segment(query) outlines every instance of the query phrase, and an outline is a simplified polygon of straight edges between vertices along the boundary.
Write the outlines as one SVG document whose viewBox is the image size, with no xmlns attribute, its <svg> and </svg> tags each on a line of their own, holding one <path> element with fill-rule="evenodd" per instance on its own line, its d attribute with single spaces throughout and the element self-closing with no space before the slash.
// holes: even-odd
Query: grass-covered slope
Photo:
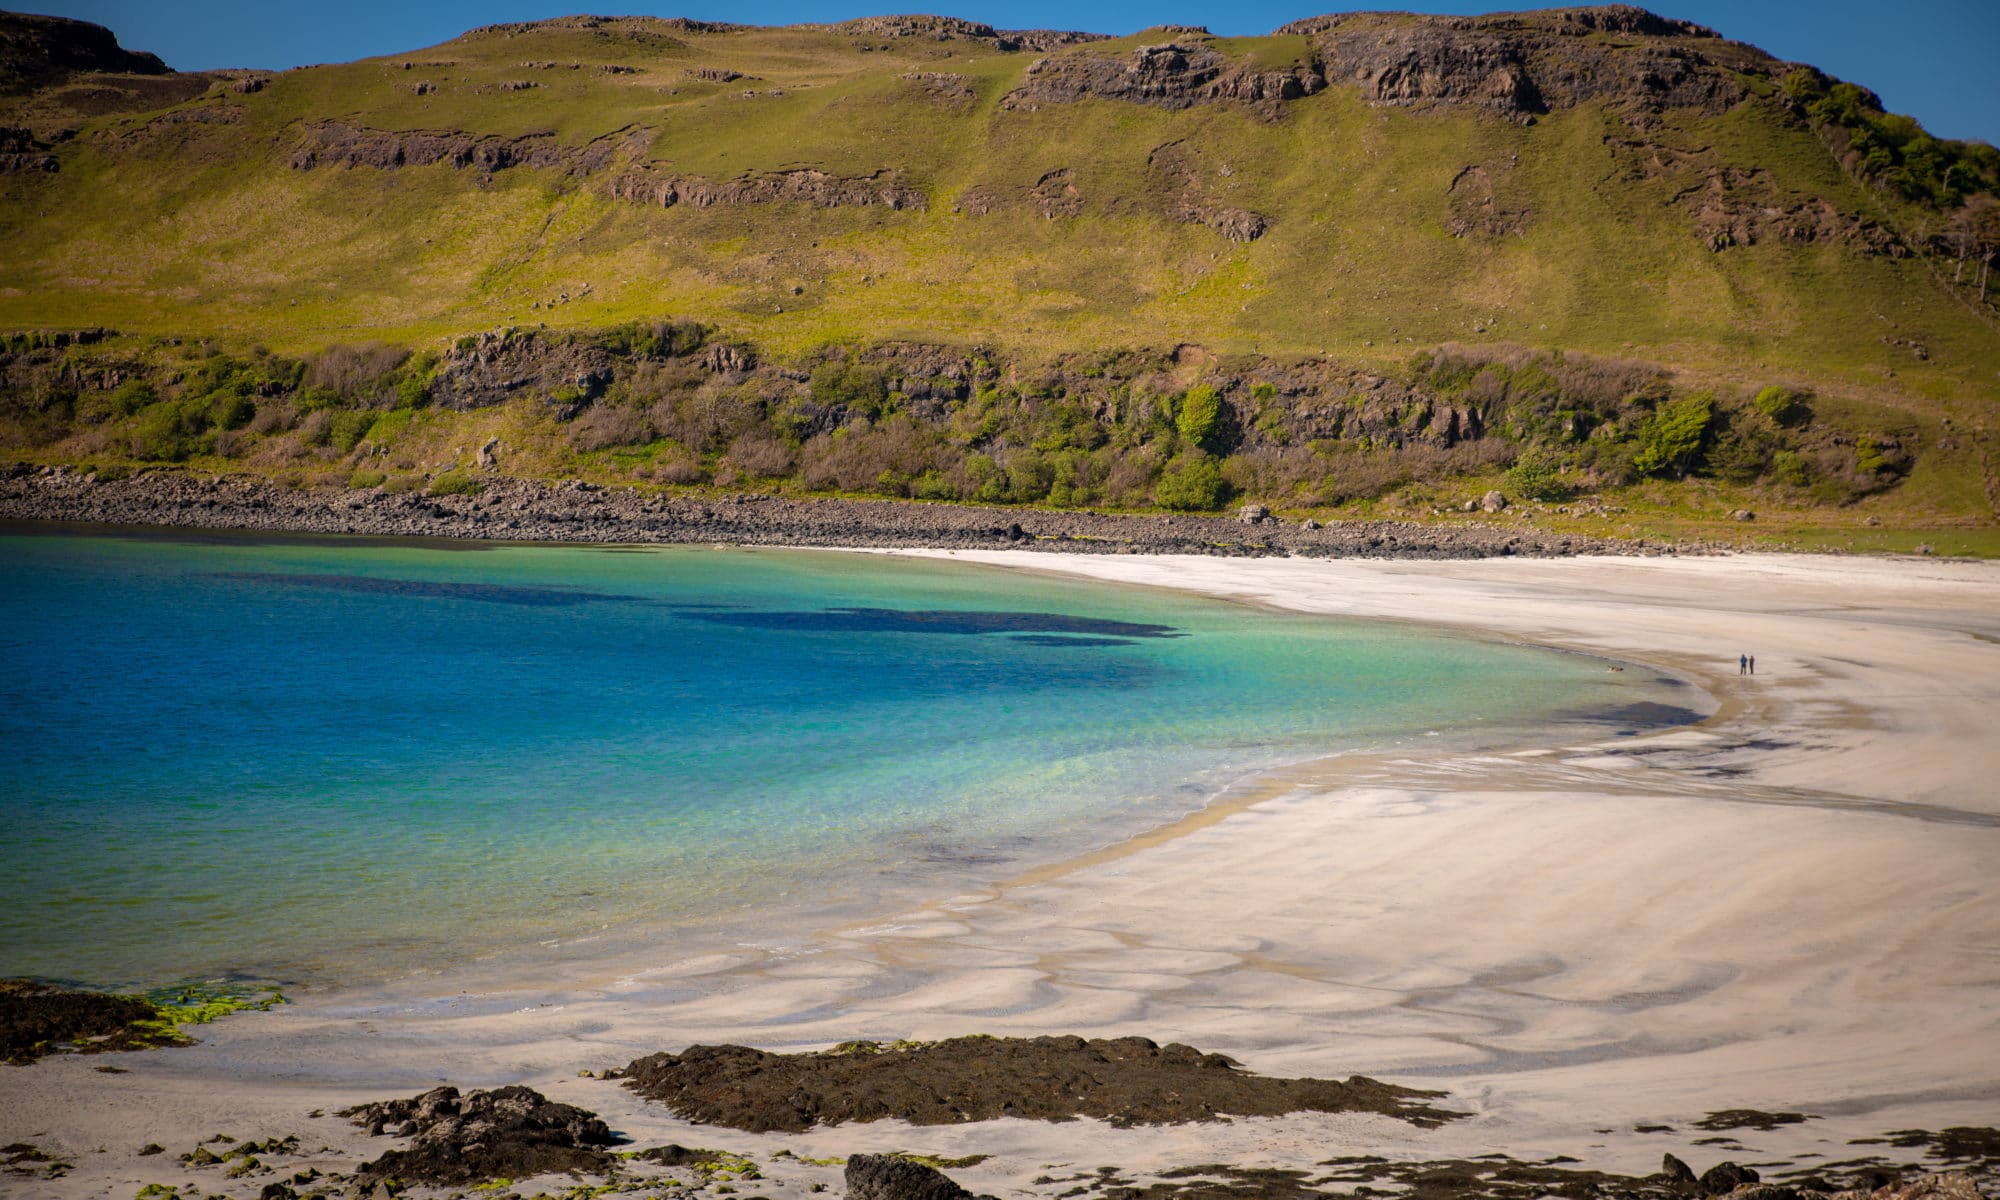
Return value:
<svg viewBox="0 0 2000 1200">
<path fill-rule="evenodd" d="M 1368 14 L 1301 21 L 1265 38 L 1226 39 L 1170 28 L 1117 39 L 1002 31 L 937 17 L 770 29 L 639 18 L 578 18 L 477 30 L 437 47 L 356 63 L 206 78 L 202 94 L 156 110 L 95 112 L 68 101 L 89 78 L 0 100 L 15 151 L 0 183 L 0 329 L 114 329 L 309 357 L 331 345 L 385 342 L 436 355 L 482 329 L 595 332 L 630 320 L 689 319 L 791 371 L 800 397 L 827 347 L 912 343 L 951 347 L 1007 368 L 987 387 L 1019 391 L 1019 375 L 1079 354 L 1201 348 L 1176 362 L 1340 363 L 1338 396 L 1285 388 L 1255 400 L 1253 369 L 1211 379 L 1246 430 L 1271 401 L 1296 407 L 1349 398 L 1353 372 L 1392 375 L 1439 400 L 1418 349 L 1519 365 L 1557 351 L 1664 366 L 1679 391 L 1721 387 L 1740 412 L 1768 384 L 1821 396 L 1825 442 L 1877 436 L 1912 451 L 1896 489 L 1927 514 L 1990 517 L 1981 430 L 2000 392 L 2000 323 L 1986 265 L 2000 244 L 1991 209 L 2000 160 L 1988 146 L 1935 142 L 1858 90 L 1681 22 L 1614 7 L 1467 19 Z M 1486 467 L 1545 442 L 1580 483 L 1589 462 L 1496 418 Z M 1654 402 L 1635 392 L 1586 424 L 1624 429 L 1631 454 Z M 1005 431 L 958 433 L 960 452 L 1004 461 L 1019 442 Z M 1803 505 L 1889 490 L 1795 486 Z M 1054 367 L 1064 396 L 1105 374 Z M 1768 449 L 1741 482 L 1781 484 Z M 1274 501 L 1326 500 L 1327 489 L 1289 485 Z M 716 446 L 679 446 L 713 478 Z M 1166 395 L 1203 383 L 1201 369 L 1179 369 Z M 775 383 L 757 392 L 760 420 L 784 399 Z M 1077 499 L 1133 503 L 1152 485 Z M 1118 422 L 1086 404 L 1112 443 Z M 1815 439 L 1773 422 L 1770 439 Z"/>
</svg>

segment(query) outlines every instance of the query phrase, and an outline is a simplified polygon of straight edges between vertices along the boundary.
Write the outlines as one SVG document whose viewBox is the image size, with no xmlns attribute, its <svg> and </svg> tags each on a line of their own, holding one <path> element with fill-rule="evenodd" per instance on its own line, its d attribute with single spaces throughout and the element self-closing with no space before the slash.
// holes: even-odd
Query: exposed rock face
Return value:
<svg viewBox="0 0 2000 1200">
<path fill-rule="evenodd" d="M 610 183 L 610 194 L 615 198 L 661 207 L 683 204 L 700 209 L 721 205 L 797 202 L 823 208 L 844 207 L 881 207 L 897 211 L 926 209 L 928 200 L 922 191 L 901 181 L 900 172 L 888 168 L 864 177 L 848 178 L 809 168 L 771 172 L 755 172 L 730 180 L 671 174 L 649 163 L 629 169 Z"/>
<path fill-rule="evenodd" d="M 848 1200 L 972 1200 L 972 1194 L 938 1170 L 927 1165 L 895 1156 L 860 1154 L 849 1158 L 844 1170 Z"/>
<path fill-rule="evenodd" d="M 121 47 L 112 31 L 97 24 L 60 17 L 9 12 L 0 14 L 0 94 L 17 94 L 53 85 L 78 74 L 97 72 L 114 74 L 167 75 L 174 73 L 157 55 L 126 50 Z"/>
<path fill-rule="evenodd" d="M 1695 236 L 1714 251 L 1771 241 L 1799 244 L 1839 242 L 1871 254 L 1902 258 L 1909 250 L 1895 233 L 1874 220 L 1841 211 L 1824 198 L 1791 196 L 1780 191 L 1763 168 L 1730 166 L 1710 147 L 1681 148 L 1640 137 L 1605 139 L 1613 161 L 1629 181 L 1657 181 L 1670 189 L 1665 202 L 1687 214 Z"/>
<path fill-rule="evenodd" d="M 330 120 L 308 126 L 289 160 L 293 169 L 308 170 L 324 167 L 369 167 L 385 169 L 440 164 L 492 172 L 522 165 L 584 174 L 606 168 L 625 145 L 627 133 L 598 139 L 579 147 L 565 146 L 551 134 L 534 134 L 513 138 L 457 132 L 396 131 L 374 130 Z"/>
<path fill-rule="evenodd" d="M 859 1042 L 828 1053 L 783 1055 L 740 1046 L 694 1046 L 681 1053 L 643 1057 L 616 1074 L 629 1087 L 682 1117 L 756 1132 L 801 1131 L 823 1124 L 896 1118 L 915 1124 L 951 1124 L 1002 1117 L 1053 1120 L 1092 1115 L 1122 1126 L 1212 1120 L 1223 1114 L 1272 1115 L 1302 1111 L 1370 1111 L 1431 1127 L 1460 1115 L 1431 1107 L 1423 1101 L 1444 1094 L 1402 1088 L 1357 1076 L 1344 1081 L 1258 1077 L 1238 1070 L 1230 1059 L 1177 1044 L 1161 1047 L 1146 1039 L 1018 1038 L 967 1037 L 920 1045 L 885 1047 Z"/>
<path fill-rule="evenodd" d="M 1255 106 L 1275 117 L 1279 103 L 1322 91 L 1327 81 L 1315 62 L 1299 64 L 1287 69 L 1262 69 L 1234 62 L 1201 41 L 1192 39 L 1142 47 L 1119 59 L 1087 51 L 1050 56 L 1029 66 L 1022 86 L 1003 99 L 1004 107 L 1029 110 L 1044 104 L 1070 103 L 1094 96 L 1179 110 L 1201 103 L 1236 102 Z"/>
<path fill-rule="evenodd" d="M 600 174 L 644 152 L 648 135 L 642 130 L 626 130 L 577 146 L 564 145 L 551 134 L 531 134 L 516 138 L 448 132 L 374 130 L 332 121 L 309 125 L 292 152 L 290 164 L 296 170 L 367 167 L 386 170 L 439 164 L 491 173 L 519 166 L 555 170 L 574 175 Z M 884 170 L 862 178 L 844 178 L 814 169 L 751 173 L 729 181 L 673 174 L 651 163 L 631 164 L 609 182 L 609 193 L 615 198 L 663 207 L 685 204 L 695 207 L 792 201 L 821 207 L 880 206 L 895 210 L 923 209 L 927 201 L 922 191 L 900 182 L 896 170 Z"/>
<path fill-rule="evenodd" d="M 441 1087 L 413 1098 L 364 1104 L 341 1112 L 374 1135 L 390 1134 L 413 1138 L 407 1149 L 389 1151 L 359 1169 L 362 1179 L 396 1179 L 445 1188 L 557 1172 L 603 1173 L 612 1163 L 604 1148 L 614 1140 L 606 1124 L 589 1111 L 554 1102 L 526 1087 L 510 1086 L 462 1095 L 454 1087 Z"/>
<path fill-rule="evenodd" d="M 912 38 L 934 41 L 980 41 L 1003 51 L 1035 50 L 1044 51 L 1061 46 L 1103 40 L 1108 36 L 1077 31 L 1038 30 L 999 30 L 987 24 L 957 18 L 926 15 L 892 15 L 851 20 L 822 28 L 859 37 Z"/>
<path fill-rule="evenodd" d="M 52 147 L 47 143 L 37 139 L 30 130 L 5 127 L 0 127 L 0 173 L 39 172 L 53 173 L 60 169 L 58 160 L 48 152 Z"/>
<path fill-rule="evenodd" d="M 946 72 L 925 71 L 904 73 L 898 78 L 918 85 L 930 98 L 946 104 L 959 105 L 973 100 L 975 95 L 968 78 L 961 74 Z"/>
<path fill-rule="evenodd" d="M 459 411 L 501 403 L 518 394 L 536 394 L 554 397 L 559 406 L 572 412 L 600 396 L 614 378 L 612 355 L 594 343 L 562 335 L 546 336 L 529 330 L 509 336 L 490 332 L 454 347 L 445 357 L 432 384 L 431 398 L 442 406 Z"/>
<path fill-rule="evenodd" d="M 1449 104 L 1481 107 L 1509 117 L 1523 118 L 1597 99 L 1653 110 L 1678 106 L 1719 113 L 1748 94 L 1733 71 L 1768 73 L 1777 63 L 1751 47 L 1721 39 L 1712 30 L 1624 5 L 1478 17 L 1390 17 L 1373 13 L 1336 14 L 1292 22 L 1277 32 L 1310 36 L 1319 50 L 1329 83 L 1357 85 L 1370 103 L 1397 105 Z M 1593 35 L 1617 34 L 1617 41 Z"/>
</svg>

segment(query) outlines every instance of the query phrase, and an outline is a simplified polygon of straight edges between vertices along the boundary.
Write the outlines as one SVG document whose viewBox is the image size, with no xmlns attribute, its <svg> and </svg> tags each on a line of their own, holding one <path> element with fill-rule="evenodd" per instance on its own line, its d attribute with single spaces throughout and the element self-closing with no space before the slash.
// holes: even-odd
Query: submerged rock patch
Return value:
<svg viewBox="0 0 2000 1200">
<path fill-rule="evenodd" d="M 1222 1055 L 1136 1037 L 1086 1040 L 1079 1037 L 997 1038 L 976 1036 L 919 1044 L 849 1043 L 830 1051 L 785 1055 L 737 1045 L 694 1046 L 679 1054 L 654 1054 L 606 1074 L 685 1119 L 755 1132 L 800 1132 L 815 1126 L 896 1118 L 918 1125 L 950 1124 L 1010 1117 L 1055 1121 L 1094 1116 L 1120 1126 L 1164 1124 L 1300 1112 L 1374 1112 L 1428 1128 L 1463 1115 L 1424 1103 L 1446 1093 L 1398 1087 L 1358 1075 L 1344 1081 L 1256 1076 Z"/>
</svg>

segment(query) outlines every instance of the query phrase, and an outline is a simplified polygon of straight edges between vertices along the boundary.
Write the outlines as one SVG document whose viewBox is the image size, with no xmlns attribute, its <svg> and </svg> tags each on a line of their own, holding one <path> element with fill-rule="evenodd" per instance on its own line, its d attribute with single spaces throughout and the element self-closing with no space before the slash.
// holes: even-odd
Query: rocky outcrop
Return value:
<svg viewBox="0 0 2000 1200">
<path fill-rule="evenodd" d="M 686 45 L 676 35 L 725 33 L 751 28 L 743 25 L 689 19 L 633 16 L 620 17 L 582 14 L 535 21 L 499 23 L 476 28 L 464 36 L 512 38 L 553 30 L 585 31 L 599 41 L 660 49 L 675 49 Z"/>
<path fill-rule="evenodd" d="M 602 394 L 614 378 L 613 356 L 592 340 L 561 334 L 549 335 L 532 331 L 490 332 L 460 340 L 444 357 L 430 386 L 433 402 L 458 411 L 498 404 L 518 395 L 538 395 L 550 398 L 559 410 L 572 413 Z"/>
<path fill-rule="evenodd" d="M 174 73 L 156 54 L 124 50 L 111 30 L 100 25 L 62 17 L 13 12 L 0 13 L 0 95 L 19 94 L 55 85 L 79 74 L 96 73 L 164 76 Z"/>
<path fill-rule="evenodd" d="M 52 146 L 36 138 L 32 131 L 18 128 L 0 127 L 0 174 L 29 172 L 52 173 L 59 170 L 59 162 L 51 152 Z"/>
<path fill-rule="evenodd" d="M 605 1123 L 592 1112 L 552 1101 L 530 1088 L 511 1086 L 463 1094 L 448 1085 L 408 1099 L 374 1102 L 341 1111 L 372 1135 L 393 1135 L 412 1139 L 406 1149 L 392 1150 L 359 1168 L 361 1180 L 392 1179 L 438 1187 L 456 1187 L 558 1172 L 605 1173 L 613 1161 L 604 1149 L 615 1140 Z"/>
<path fill-rule="evenodd" d="M 1730 166 L 1710 146 L 1677 147 L 1646 138 L 1614 137 L 1605 140 L 1612 159 L 1627 182 L 1656 182 L 1667 189 L 1663 202 L 1685 213 L 1695 236 L 1715 252 L 1769 241 L 1793 244 L 1840 243 L 1870 255 L 1903 257 L 1910 252 L 1899 235 L 1876 220 L 1840 210 L 1825 198 L 1790 195 L 1780 191 L 1764 168 Z"/>
<path fill-rule="evenodd" d="M 1072 169 L 1064 167 L 1044 173 L 1034 185 L 1008 187 L 980 186 L 969 189 L 957 198 L 953 210 L 976 216 L 1007 208 L 1026 208 L 1045 218 L 1074 217 L 1081 214 L 1083 198 Z"/>
<path fill-rule="evenodd" d="M 703 208 L 725 205 L 795 202 L 822 208 L 845 207 L 881 207 L 897 211 L 926 209 L 928 200 L 922 191 L 901 181 L 900 172 L 888 168 L 864 177 L 841 177 L 813 168 L 766 172 L 755 172 L 727 180 L 669 173 L 656 165 L 648 164 L 630 168 L 609 184 L 612 197 L 662 208 L 680 205 Z"/>
<path fill-rule="evenodd" d="M 999 30 L 988 24 L 951 17 L 927 15 L 892 15 L 855 19 L 828 26 L 811 27 L 862 38 L 907 38 L 941 42 L 960 41 L 981 42 L 1007 52 L 1027 50 L 1044 51 L 1062 46 L 1104 40 L 1108 36 L 1084 32 L 1041 29 L 1029 30 Z"/>
<path fill-rule="evenodd" d="M 961 74 L 946 72 L 925 71 L 904 73 L 899 76 L 901 80 L 918 85 L 928 97 L 938 102 L 956 106 L 971 102 L 976 97 L 968 77 Z"/>
<path fill-rule="evenodd" d="M 1267 69 L 1233 61 L 1202 40 L 1191 39 L 1141 47 L 1120 58 L 1085 50 L 1053 55 L 1030 64 L 1021 86 L 1002 100 L 1004 108 L 1032 110 L 1046 104 L 1070 103 L 1090 98 L 1110 99 L 1182 110 L 1197 104 L 1230 102 L 1250 105 L 1273 117 L 1281 103 L 1322 91 L 1327 81 L 1316 62 L 1304 62 L 1285 69 Z"/>
<path fill-rule="evenodd" d="M 290 165 L 298 170 L 338 167 L 369 167 L 385 170 L 441 164 L 457 168 L 493 172 L 523 165 L 578 174 L 600 171 L 610 166 L 636 131 L 622 131 L 579 146 L 564 145 L 552 134 L 532 134 L 514 138 L 458 132 L 394 131 L 371 129 L 334 120 L 308 125 L 291 153 Z"/>
<path fill-rule="evenodd" d="M 1779 64 L 1754 48 L 1727 41 L 1702 26 L 1664 18 L 1628 5 L 1471 17 L 1437 17 L 1371 13 L 1336 14 L 1292 22 L 1277 32 L 1312 37 L 1330 82 L 1358 87 L 1367 101 L 1381 105 L 1470 105 L 1520 120 L 1595 100 L 1646 110 L 1689 108 L 1711 113 L 1725 110 L 1749 94 L 1738 72 L 1767 74 Z"/>
</svg>

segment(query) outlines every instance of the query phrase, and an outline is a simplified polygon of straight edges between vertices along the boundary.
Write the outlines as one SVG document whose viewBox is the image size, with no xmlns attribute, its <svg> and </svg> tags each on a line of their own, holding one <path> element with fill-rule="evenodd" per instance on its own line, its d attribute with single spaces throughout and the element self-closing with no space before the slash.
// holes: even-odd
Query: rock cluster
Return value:
<svg viewBox="0 0 2000 1200">
<path fill-rule="evenodd" d="M 1192 39 L 1140 47 L 1118 58 L 1088 49 L 1053 55 L 1030 65 L 1020 87 L 1003 99 L 1003 107 L 1031 110 L 1041 105 L 1069 103 L 1095 97 L 1179 110 L 1203 103 L 1231 102 L 1257 106 L 1275 116 L 1275 105 L 1322 91 L 1328 82 L 1315 63 L 1305 62 L 1286 68 L 1265 68 L 1232 61 L 1202 41 Z"/>
<path fill-rule="evenodd" d="M 372 1134 L 412 1138 L 408 1148 L 389 1151 L 359 1169 L 362 1179 L 394 1179 L 438 1186 L 456 1186 L 558 1172 L 603 1173 L 612 1161 L 604 1148 L 615 1141 L 607 1125 L 592 1112 L 550 1100 L 533 1090 L 519 1085 L 465 1093 L 446 1085 L 413 1098 L 367 1103 L 341 1112 Z"/>
</svg>

